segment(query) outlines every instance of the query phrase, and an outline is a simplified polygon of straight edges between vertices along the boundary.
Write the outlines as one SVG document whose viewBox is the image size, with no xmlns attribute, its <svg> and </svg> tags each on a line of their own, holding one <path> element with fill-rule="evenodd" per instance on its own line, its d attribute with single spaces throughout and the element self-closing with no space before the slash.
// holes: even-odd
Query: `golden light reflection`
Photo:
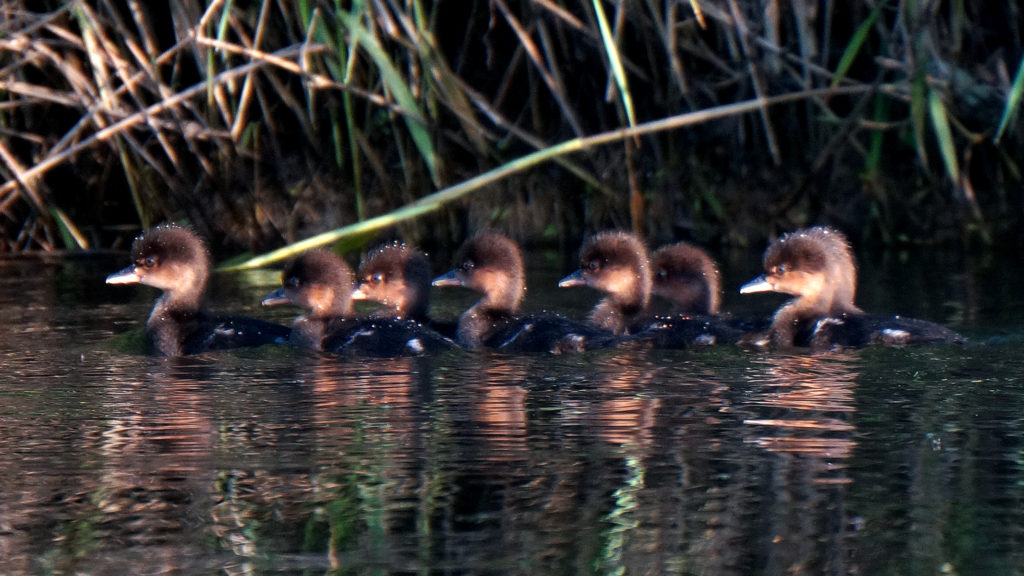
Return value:
<svg viewBox="0 0 1024 576">
<path fill-rule="evenodd" d="M 766 355 L 753 364 L 749 381 L 752 388 L 745 409 L 751 416 L 743 419 L 744 424 L 758 431 L 748 442 L 771 452 L 801 455 L 815 473 L 814 482 L 833 484 L 850 482 L 845 473 L 845 463 L 850 457 L 855 446 L 855 426 L 848 421 L 855 409 L 854 389 L 859 372 L 857 368 L 858 353 L 853 351 L 826 354 L 806 355 Z"/>
<path fill-rule="evenodd" d="M 471 421 L 471 432 L 474 437 L 486 443 L 486 448 L 479 450 L 480 458 L 488 462 L 512 462 L 525 461 L 528 457 L 527 434 L 527 403 L 529 396 L 527 389 L 514 383 L 524 380 L 530 363 L 524 363 L 522 359 L 506 357 L 498 354 L 486 354 L 481 357 L 466 357 L 459 367 L 459 371 L 472 377 L 465 381 L 469 395 L 469 405 L 465 407 Z"/>
</svg>

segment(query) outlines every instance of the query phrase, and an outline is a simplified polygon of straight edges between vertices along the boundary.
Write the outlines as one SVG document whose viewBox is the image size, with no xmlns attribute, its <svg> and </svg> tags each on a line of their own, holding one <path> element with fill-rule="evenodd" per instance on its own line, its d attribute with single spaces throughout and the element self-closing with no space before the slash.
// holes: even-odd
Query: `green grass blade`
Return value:
<svg viewBox="0 0 1024 576">
<path fill-rule="evenodd" d="M 880 171 L 881 162 L 885 133 L 882 129 L 878 129 L 871 132 L 868 153 L 865 159 L 865 177 L 872 179 L 876 178 Z M 880 125 L 886 124 L 889 120 L 889 109 L 890 97 L 879 94 L 875 96 L 873 116 L 873 121 Z"/>
<path fill-rule="evenodd" d="M 619 53 L 609 26 L 607 18 L 602 5 L 602 0 L 592 0 L 598 22 L 605 51 L 609 60 L 614 78 L 627 115 L 629 126 L 635 126 L 636 122 L 632 99 L 624 69 Z"/>
<path fill-rule="evenodd" d="M 949 123 L 946 109 L 938 92 L 931 90 L 928 97 L 929 111 L 933 127 L 947 173 L 955 186 L 959 185 L 960 175 L 955 145 Z"/>
<path fill-rule="evenodd" d="M 439 185 L 436 169 L 436 156 L 430 132 L 414 97 L 400 74 L 383 48 L 372 34 L 363 26 L 358 17 L 344 11 L 339 11 L 338 16 L 343 26 L 348 30 L 356 44 L 364 48 L 376 65 L 384 83 L 403 111 L 402 117 L 435 185 Z"/>
<path fill-rule="evenodd" d="M 66 249 L 88 249 L 89 245 L 88 241 L 73 222 L 69 218 L 64 211 L 59 208 L 50 206 L 49 209 L 51 215 L 57 223 L 58 229 Z"/>
<path fill-rule="evenodd" d="M 866 19 L 859 25 L 845 49 L 839 62 L 832 80 L 831 86 L 836 87 L 842 82 L 863 46 L 882 9 L 888 3 L 884 1 L 877 4 Z"/>
<path fill-rule="evenodd" d="M 1018 114 L 1022 98 L 1024 95 L 1024 58 L 1022 58 L 1014 81 L 1011 88 L 995 138 L 995 142 L 998 144 L 1008 126 L 1015 121 Z"/>
<path fill-rule="evenodd" d="M 910 109 L 911 107 L 911 120 L 914 133 L 914 142 L 916 151 L 923 166 L 929 166 L 925 136 L 925 123 L 928 110 L 927 97 L 928 88 L 926 82 L 926 77 L 923 71 L 915 74 L 912 79 Z"/>
</svg>

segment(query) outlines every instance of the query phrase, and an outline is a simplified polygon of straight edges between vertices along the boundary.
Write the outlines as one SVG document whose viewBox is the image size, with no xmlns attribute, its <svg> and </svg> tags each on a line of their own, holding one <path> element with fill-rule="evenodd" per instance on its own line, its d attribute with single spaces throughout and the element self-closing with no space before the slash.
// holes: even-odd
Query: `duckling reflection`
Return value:
<svg viewBox="0 0 1024 576">
<path fill-rule="evenodd" d="M 422 441 L 418 425 L 427 417 L 425 412 L 432 398 L 433 359 L 429 357 L 356 358 L 344 363 L 332 362 L 327 358 L 311 355 L 297 371 L 308 390 L 310 405 L 309 423 L 315 432 L 315 456 L 317 468 L 323 470 L 343 470 L 358 463 L 344 461 L 344 455 L 367 454 L 369 450 L 384 457 L 385 466 L 407 474 L 407 468 L 416 462 Z"/>
<path fill-rule="evenodd" d="M 300 418 L 283 432 L 302 437 L 300 445 L 309 452 L 291 464 L 276 463 L 267 467 L 272 473 L 242 467 L 225 473 L 222 483 L 225 494 L 216 510 L 223 520 L 223 538 L 225 543 L 254 545 L 252 522 L 271 523 L 299 535 L 312 524 L 323 530 L 339 530 L 338 523 L 346 526 L 344 533 L 356 538 L 377 528 L 393 534 L 415 525 L 422 508 L 408 504 L 419 501 L 432 488 L 426 467 L 430 466 L 428 412 L 431 406 L 432 357 L 354 358 L 342 363 L 312 351 L 300 350 L 293 377 L 302 396 Z M 262 436 L 254 435 L 231 448 L 242 454 L 261 453 L 292 461 L 293 457 L 285 452 L 296 442 L 261 447 Z M 353 502 L 364 502 L 369 494 L 373 504 L 364 504 L 380 514 L 367 514 L 346 507 Z M 298 515 L 306 528 L 263 516 L 268 512 L 285 518 Z M 350 540 L 333 542 L 342 547 L 355 545 Z M 275 492 L 250 488 L 278 486 Z M 337 567 L 338 559 L 332 556 L 329 560 Z M 290 487 L 286 482 L 301 481 Z M 254 520 L 240 523 L 238 518 Z"/>
<path fill-rule="evenodd" d="M 465 437 L 467 448 L 475 452 L 475 458 L 482 462 L 523 463 L 529 459 L 527 444 L 527 404 L 530 399 L 530 392 L 526 385 L 539 368 L 539 356 L 508 356 L 482 351 L 480 355 L 464 356 L 446 386 L 457 388 L 461 393 L 451 395 L 449 415 L 458 424 L 459 435 Z"/>
<path fill-rule="evenodd" d="M 856 429 L 851 420 L 855 410 L 854 391 L 859 373 L 857 351 L 848 351 L 813 357 L 781 354 L 755 358 L 748 385 L 734 395 L 730 413 L 742 419 L 742 427 L 728 429 L 739 433 L 732 448 L 736 453 L 732 458 L 743 470 L 742 475 L 729 481 L 730 486 L 724 489 L 720 517 L 734 525 L 736 531 L 718 544 L 762 538 L 763 544 L 752 553 L 769 559 L 762 565 L 772 573 L 799 572 L 806 569 L 807 559 L 813 558 L 818 566 L 841 566 L 848 562 L 850 541 L 848 512 L 843 504 L 847 488 L 852 481 L 848 473 L 848 463 L 856 447 Z M 757 537 L 744 527 L 746 520 L 737 510 L 763 518 L 771 518 L 772 522 L 756 529 Z M 764 485 L 766 491 L 751 499 L 743 487 L 752 483 Z"/>
<path fill-rule="evenodd" d="M 225 400 L 251 393 L 252 375 L 237 367 L 229 367 L 234 379 L 228 387 L 214 376 L 235 358 L 227 357 L 214 364 L 197 358 L 173 358 L 151 366 L 145 380 L 134 384 L 124 383 L 103 399 L 103 432 L 95 436 L 101 446 L 84 452 L 100 456 L 101 486 L 92 488 L 88 499 L 103 519 L 95 523 L 98 530 L 115 531 L 104 537 L 125 546 L 176 550 L 196 536 L 192 532 L 200 515 L 214 534 L 230 525 L 241 534 L 237 516 L 223 524 L 219 504 L 224 496 L 221 471 L 243 463 L 231 456 L 258 453 L 253 447 L 254 440 L 271 444 L 281 439 L 277 432 L 286 427 L 289 413 L 278 409 L 260 413 L 259 407 L 247 405 L 238 413 L 239 403 Z M 266 482 L 255 482 L 249 495 L 255 500 L 268 494 L 295 494 L 279 487 L 278 483 L 308 484 L 282 472 Z M 148 559 L 168 571 L 175 566 L 190 573 L 188 560 L 169 556 Z M 285 379 L 281 373 L 264 373 L 268 380 Z M 259 522 L 250 507 L 245 516 L 252 523 Z M 290 450 L 289 457 L 301 458 L 302 450 Z M 286 396 L 291 390 L 282 386 L 273 390 Z M 295 399 L 289 397 L 280 404 L 296 405 Z M 261 466 L 248 457 L 245 466 Z M 249 477 L 243 470 L 236 470 L 238 477 Z M 243 491 L 241 480 L 231 487 Z"/>
<path fill-rule="evenodd" d="M 650 384 L 656 380 L 664 367 L 652 364 L 642 352 L 634 350 L 622 350 L 613 355 L 596 359 L 594 363 L 595 373 L 590 387 L 596 392 L 585 396 L 586 409 L 583 414 L 585 427 L 600 440 L 623 450 L 624 454 L 643 460 L 651 446 L 657 415 L 661 402 L 659 398 L 648 393 Z"/>
<path fill-rule="evenodd" d="M 850 419 L 855 410 L 854 391 L 859 374 L 856 352 L 836 352 L 822 358 L 797 355 L 779 355 L 760 357 L 754 362 L 763 368 L 750 378 L 753 392 L 743 407 L 747 416 L 743 422 L 761 434 L 752 437 L 747 441 L 772 452 L 802 455 L 800 462 L 813 483 L 845 484 L 850 481 L 846 474 L 846 462 L 853 452 L 855 428 Z"/>
</svg>

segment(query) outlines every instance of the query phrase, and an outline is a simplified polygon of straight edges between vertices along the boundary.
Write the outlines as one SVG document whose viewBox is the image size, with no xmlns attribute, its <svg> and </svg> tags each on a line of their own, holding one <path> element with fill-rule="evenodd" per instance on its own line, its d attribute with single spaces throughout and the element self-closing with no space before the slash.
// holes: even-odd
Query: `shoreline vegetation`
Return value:
<svg viewBox="0 0 1024 576">
<path fill-rule="evenodd" d="M 426 247 L 457 245 L 468 229 L 495 227 L 529 243 L 570 243 L 598 228 L 631 228 L 654 240 L 688 240 L 724 246 L 761 246 L 767 236 L 812 224 L 830 224 L 846 231 L 857 244 L 1021 244 L 1024 215 L 1021 98 L 1024 93 L 1024 36 L 1016 0 L 997 6 L 918 0 L 830 3 L 691 0 L 687 2 L 572 0 L 450 2 L 178 1 L 7 2 L 0 31 L 0 174 L 0 253 L 125 248 L 139 230 L 164 221 L 186 222 L 208 237 L 218 255 L 234 255 L 227 267 L 253 267 L 279 261 L 315 244 L 353 250 L 374 239 L 398 236 Z"/>
</svg>

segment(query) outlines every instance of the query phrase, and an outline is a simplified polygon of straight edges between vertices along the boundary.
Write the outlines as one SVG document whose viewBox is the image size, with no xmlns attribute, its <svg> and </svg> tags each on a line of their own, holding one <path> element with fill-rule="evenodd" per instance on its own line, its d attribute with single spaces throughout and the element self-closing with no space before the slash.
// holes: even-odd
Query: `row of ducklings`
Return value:
<svg viewBox="0 0 1024 576">
<path fill-rule="evenodd" d="M 846 237 L 831 228 L 815 227 L 784 235 L 770 245 L 764 256 L 765 274 L 740 288 L 741 293 L 772 291 L 795 296 L 776 312 L 766 332 L 751 332 L 746 324 L 718 314 L 720 283 L 715 263 L 699 248 L 683 243 L 662 247 L 648 256 L 646 246 L 634 233 L 608 231 L 589 238 L 581 249 L 579 269 L 559 282 L 561 287 L 588 286 L 606 294 L 583 323 L 555 314 L 518 314 L 526 289 L 524 262 L 517 243 L 492 231 L 475 235 L 459 249 L 455 269 L 431 281 L 430 265 L 422 253 L 402 244 L 387 244 L 368 255 L 359 268 L 357 283 L 345 260 L 328 251 L 308 251 L 285 267 L 281 288 L 264 299 L 264 305 L 290 303 L 306 310 L 290 328 L 251 318 L 211 316 L 201 306 L 211 268 L 205 244 L 188 228 L 165 224 L 141 235 L 132 246 L 132 265 L 106 278 L 109 284 L 141 283 L 163 290 L 146 324 L 147 343 L 153 352 L 170 356 L 286 341 L 312 349 L 371 356 L 405 355 L 455 348 L 490 348 L 510 352 L 566 352 L 626 345 L 673 348 L 732 343 L 777 347 L 807 346 L 819 349 L 876 344 L 899 345 L 963 341 L 958 334 L 928 321 L 867 315 L 855 306 L 856 266 Z M 430 286 L 462 286 L 480 292 L 481 298 L 452 324 L 432 321 L 427 316 Z M 374 300 L 384 306 L 366 318 L 355 316 L 352 299 Z M 675 303 L 674 313 L 655 316 L 650 303 L 653 293 Z"/>
</svg>

